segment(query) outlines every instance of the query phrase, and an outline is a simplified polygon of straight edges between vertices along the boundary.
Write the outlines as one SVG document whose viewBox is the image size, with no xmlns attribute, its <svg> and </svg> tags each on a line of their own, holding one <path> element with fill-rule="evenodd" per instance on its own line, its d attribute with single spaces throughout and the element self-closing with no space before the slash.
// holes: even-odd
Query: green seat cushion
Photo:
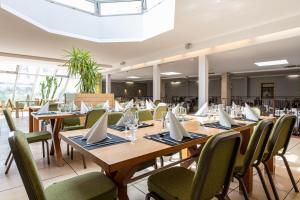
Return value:
<svg viewBox="0 0 300 200">
<path fill-rule="evenodd" d="M 47 131 L 43 131 L 39 132 L 34 132 L 26 133 L 25 135 L 28 142 L 28 143 L 32 143 L 37 142 L 43 140 L 48 140 L 52 138 L 51 135 L 51 133 Z"/>
<path fill-rule="evenodd" d="M 157 194 L 163 199 L 168 200 L 185 200 L 190 199 L 191 193 L 191 186 L 193 182 L 194 174 L 195 173 L 185 168 L 179 167 L 174 167 L 169 169 L 168 169 L 158 173 L 150 176 L 148 179 L 148 190 Z"/>
<path fill-rule="evenodd" d="M 63 130 L 66 131 L 76 130 L 80 129 L 84 129 L 85 127 L 82 125 L 76 125 L 74 126 L 65 126 Z"/>
<path fill-rule="evenodd" d="M 238 154 L 236 160 L 235 164 L 234 173 L 238 173 L 243 171 L 244 163 L 245 155 L 243 154 Z"/>
<path fill-rule="evenodd" d="M 112 200 L 117 199 L 117 188 L 115 184 L 107 177 L 103 173 L 93 172 L 89 173 L 68 179 L 64 181 L 56 183 L 52 185 L 45 189 L 46 200 Z"/>
</svg>

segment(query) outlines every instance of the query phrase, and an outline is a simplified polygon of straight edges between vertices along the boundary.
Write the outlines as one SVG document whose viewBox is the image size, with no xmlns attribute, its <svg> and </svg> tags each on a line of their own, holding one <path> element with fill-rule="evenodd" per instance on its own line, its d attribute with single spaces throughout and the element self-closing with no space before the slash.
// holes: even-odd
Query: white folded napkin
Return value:
<svg viewBox="0 0 300 200">
<path fill-rule="evenodd" d="M 153 106 L 150 102 L 150 99 L 148 102 L 146 99 L 146 109 L 150 109 L 149 110 L 156 108 L 154 107 Z"/>
<path fill-rule="evenodd" d="M 206 103 L 208 102 L 204 103 L 201 107 L 195 114 L 197 116 L 207 116 L 208 110 L 208 103 Z"/>
<path fill-rule="evenodd" d="M 83 101 L 81 101 L 80 112 L 81 113 L 83 114 L 89 112 L 89 109 Z"/>
<path fill-rule="evenodd" d="M 72 111 L 75 111 L 77 108 L 77 106 L 76 106 L 74 101 L 72 101 L 71 108 L 72 106 Z"/>
<path fill-rule="evenodd" d="M 103 109 L 107 109 L 106 110 L 110 108 L 109 101 L 108 99 L 103 105 Z"/>
<path fill-rule="evenodd" d="M 219 121 L 220 125 L 226 127 L 231 128 L 232 125 L 237 125 L 237 123 L 222 109 L 220 105 L 219 107 Z"/>
<path fill-rule="evenodd" d="M 124 122 L 127 120 L 129 119 L 127 118 L 133 118 L 134 117 L 133 114 L 129 108 L 120 119 L 117 123 L 116 125 L 119 126 L 125 126 Z"/>
<path fill-rule="evenodd" d="M 244 114 L 246 115 L 246 119 L 252 120 L 255 121 L 259 121 L 259 117 L 252 109 L 247 103 L 245 103 Z"/>
<path fill-rule="evenodd" d="M 149 101 L 150 106 L 151 104 L 152 109 L 155 109 L 156 106 L 150 98 Z"/>
<path fill-rule="evenodd" d="M 49 102 L 48 102 L 42 106 L 37 112 L 37 114 L 42 114 L 49 113 Z"/>
<path fill-rule="evenodd" d="M 134 104 L 134 102 L 132 98 L 127 104 L 125 108 L 128 109 L 128 108 L 132 108 Z"/>
<path fill-rule="evenodd" d="M 115 111 L 118 112 L 123 111 L 123 108 L 118 101 L 115 101 Z"/>
<path fill-rule="evenodd" d="M 107 137 L 107 128 L 108 114 L 106 113 L 104 113 L 100 119 L 94 124 L 88 132 L 83 138 L 84 139 L 86 139 L 87 144 L 91 144 L 99 142 L 103 140 Z"/>
<path fill-rule="evenodd" d="M 232 102 L 232 108 L 233 110 L 237 109 L 237 106 L 233 100 Z"/>
<path fill-rule="evenodd" d="M 176 115 L 179 113 L 180 105 L 181 104 L 177 104 L 173 109 L 172 107 L 172 113 Z"/>
<path fill-rule="evenodd" d="M 170 137 L 175 140 L 178 141 L 182 141 L 183 137 L 191 137 L 189 133 L 188 133 L 177 119 L 174 114 L 170 111 L 168 112 L 169 122 Z"/>
</svg>

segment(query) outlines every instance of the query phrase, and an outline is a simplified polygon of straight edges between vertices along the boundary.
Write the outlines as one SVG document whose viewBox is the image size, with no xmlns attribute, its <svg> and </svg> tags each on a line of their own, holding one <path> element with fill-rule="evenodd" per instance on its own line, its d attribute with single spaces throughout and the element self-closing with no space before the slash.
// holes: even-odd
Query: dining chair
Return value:
<svg viewBox="0 0 300 200">
<path fill-rule="evenodd" d="M 123 114 L 122 112 L 110 112 L 112 113 L 108 113 L 108 125 L 113 125 L 117 124 L 118 121 L 122 118 Z"/>
<path fill-rule="evenodd" d="M 167 112 L 167 106 L 157 106 L 154 111 L 153 118 L 155 120 L 161 120 Z"/>
<path fill-rule="evenodd" d="M 261 116 L 261 112 L 260 108 L 256 107 L 252 107 L 253 112 L 258 116 Z"/>
<path fill-rule="evenodd" d="M 83 129 L 84 127 L 84 125 L 81 125 L 80 120 L 80 118 L 78 117 L 75 117 L 71 118 L 64 118 L 62 124 L 62 129 L 65 131 L 75 130 L 79 129 Z"/>
<path fill-rule="evenodd" d="M 137 111 L 137 116 L 138 114 L 139 121 L 148 121 L 153 120 L 153 116 L 150 110 L 148 110 L 144 109 L 146 110 L 141 110 Z"/>
<path fill-rule="evenodd" d="M 276 200 L 278 200 L 279 196 L 275 186 L 274 181 L 272 177 L 271 172 L 269 168 L 268 162 L 271 161 L 274 156 L 280 156 L 283 160 L 294 189 L 297 194 L 299 191 L 296 183 L 290 168 L 287 160 L 285 156 L 288 146 L 293 130 L 296 121 L 296 117 L 295 116 L 286 114 L 286 115 L 281 116 L 276 122 L 274 126 L 269 139 L 267 145 L 263 158 L 262 162 L 264 166 L 267 173 L 267 176 L 271 185 L 272 190 L 274 194 Z"/>
<path fill-rule="evenodd" d="M 243 179 L 247 173 L 249 168 L 254 166 L 257 171 L 265 192 L 268 200 L 271 200 L 271 197 L 266 185 L 264 178 L 260 169 L 259 166 L 261 164 L 262 158 L 264 154 L 265 148 L 269 138 L 271 131 L 272 131 L 273 123 L 271 120 L 261 120 L 257 125 L 251 137 L 247 146 L 245 154 L 238 154 L 237 159 L 235 165 L 234 172 L 233 176 L 239 181 L 245 199 L 248 200 L 249 198 L 247 190 L 244 183 Z"/>
<path fill-rule="evenodd" d="M 11 148 L 20 175 L 28 196 L 30 200 L 65 200 L 69 199 L 76 200 L 104 200 L 102 199 L 111 200 L 117 200 L 117 188 L 113 181 L 103 174 L 97 172 L 93 172 L 81 175 L 59 182 L 53 184 L 46 188 L 44 188 L 41 182 L 36 165 L 34 161 L 27 141 L 24 135 L 20 131 L 15 131 L 11 137 L 9 137 L 9 144 Z"/>
<path fill-rule="evenodd" d="M 216 196 L 219 199 L 224 199 L 226 198 L 233 172 L 234 166 L 239 149 L 240 148 L 241 138 L 240 134 L 235 132 L 227 132 L 214 135 L 205 144 L 200 154 L 197 167 L 196 172 L 190 170 L 182 167 L 173 167 L 150 176 L 148 179 L 148 188 L 149 192 L 146 196 L 146 200 L 150 200 L 152 198 L 159 200 L 165 199 L 168 200 L 186 200 L 211 199 Z"/>
<path fill-rule="evenodd" d="M 160 102 L 161 104 L 161 100 L 155 100 L 154 102 L 154 106 L 155 104 L 157 106 Z"/>
<path fill-rule="evenodd" d="M 43 157 L 45 157 L 45 148 L 44 143 L 46 143 L 47 159 L 48 165 L 50 165 L 50 161 L 49 148 L 48 140 L 52 138 L 51 133 L 47 131 L 39 131 L 41 132 L 36 132 L 24 133 L 25 136 L 29 144 L 30 143 L 42 142 Z M 12 132 L 17 130 L 17 129 L 11 115 L 11 113 L 9 110 L 5 109 L 4 108 L 3 113 L 4 115 L 8 126 L 11 133 Z M 7 167 L 5 173 L 6 174 L 7 174 L 11 166 L 12 162 L 14 159 L 12 155 L 12 154 L 11 150 L 5 162 L 5 164 Z"/>
</svg>

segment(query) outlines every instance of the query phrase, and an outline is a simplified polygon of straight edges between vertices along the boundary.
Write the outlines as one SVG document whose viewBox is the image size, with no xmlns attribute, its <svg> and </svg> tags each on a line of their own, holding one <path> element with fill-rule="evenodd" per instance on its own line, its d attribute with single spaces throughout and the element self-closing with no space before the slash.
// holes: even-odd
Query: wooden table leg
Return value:
<svg viewBox="0 0 300 200">
<path fill-rule="evenodd" d="M 240 150 L 243 155 L 246 152 L 247 146 L 249 142 L 251 135 L 253 131 L 253 128 L 251 128 L 241 131 L 242 139 L 241 149 Z M 247 172 L 243 179 L 244 179 L 244 181 L 246 188 L 249 193 L 252 192 L 253 188 L 253 167 L 250 167 Z M 240 188 L 239 186 L 240 190 L 241 190 L 241 185 Z"/>
<path fill-rule="evenodd" d="M 199 156 L 203 146 L 201 145 L 200 147 L 194 146 L 190 147 L 187 149 L 185 149 L 182 155 L 182 159 L 184 159 L 190 157 L 194 157 L 191 159 L 181 163 L 180 166 L 183 167 L 187 168 L 191 166 L 190 165 L 194 162 L 197 162 Z"/>
<path fill-rule="evenodd" d="M 113 179 L 113 181 L 117 184 L 118 190 L 118 199 L 121 200 L 129 200 L 129 199 L 127 191 L 127 185 L 129 181 L 134 174 L 137 170 L 138 169 L 138 165 L 136 166 L 124 168 L 116 172 L 113 172 L 111 173 L 107 171 L 105 172 L 107 176 L 108 176 Z"/>
<path fill-rule="evenodd" d="M 29 132 L 31 132 L 40 131 L 39 120 L 38 120 L 34 118 L 32 120 L 32 131 Z"/>
<path fill-rule="evenodd" d="M 15 112 L 16 118 L 19 118 L 19 112 L 18 105 L 16 105 L 16 111 Z"/>
<path fill-rule="evenodd" d="M 61 148 L 60 143 L 60 138 L 59 134 L 61 127 L 61 126 L 63 119 L 61 118 L 57 118 L 55 121 L 54 127 L 52 131 L 53 131 L 52 135 L 52 139 L 54 150 L 54 155 L 56 160 L 56 164 L 59 166 L 63 166 L 64 164 Z"/>
<path fill-rule="evenodd" d="M 268 166 L 268 167 L 272 173 L 275 173 L 275 159 L 273 156 L 273 158 L 269 160 L 267 164 Z"/>
<path fill-rule="evenodd" d="M 33 116 L 31 115 L 32 111 L 32 110 L 30 107 L 28 111 L 29 117 L 29 132 L 33 132 Z"/>
</svg>

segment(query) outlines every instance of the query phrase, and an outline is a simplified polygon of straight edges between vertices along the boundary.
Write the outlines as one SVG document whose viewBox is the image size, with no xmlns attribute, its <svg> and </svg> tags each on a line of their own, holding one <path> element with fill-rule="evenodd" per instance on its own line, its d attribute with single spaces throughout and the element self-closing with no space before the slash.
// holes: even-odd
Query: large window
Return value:
<svg viewBox="0 0 300 200">
<path fill-rule="evenodd" d="M 112 2 L 104 2 L 100 3 L 100 13 L 102 16 L 111 15 L 116 15 L 133 14 L 137 14 L 142 13 L 142 1 L 138 0 L 136 1 L 122 1 L 116 2 L 118 1 Z"/>
</svg>

